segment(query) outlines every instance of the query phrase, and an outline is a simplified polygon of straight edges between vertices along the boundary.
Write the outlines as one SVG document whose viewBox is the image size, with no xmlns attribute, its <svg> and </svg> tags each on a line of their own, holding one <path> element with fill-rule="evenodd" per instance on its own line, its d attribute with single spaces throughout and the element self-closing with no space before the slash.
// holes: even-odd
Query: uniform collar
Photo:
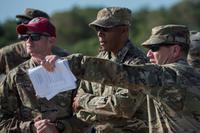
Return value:
<svg viewBox="0 0 200 133">
<path fill-rule="evenodd" d="M 29 62 L 29 66 L 31 67 L 35 67 L 40 65 L 36 63 L 35 63 L 33 59 L 31 58 Z"/>
<path fill-rule="evenodd" d="M 132 45 L 130 40 L 129 39 L 122 49 L 119 50 L 116 56 L 110 52 L 108 53 L 108 57 L 109 59 L 119 63 L 122 63 L 129 50 L 131 46 Z"/>
</svg>

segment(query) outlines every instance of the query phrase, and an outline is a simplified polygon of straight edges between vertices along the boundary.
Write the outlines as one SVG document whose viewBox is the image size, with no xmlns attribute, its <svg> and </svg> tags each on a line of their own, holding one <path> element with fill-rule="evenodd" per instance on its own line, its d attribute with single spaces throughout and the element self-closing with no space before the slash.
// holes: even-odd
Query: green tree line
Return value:
<svg viewBox="0 0 200 133">
<path fill-rule="evenodd" d="M 104 7 L 98 8 L 83 8 L 75 7 L 69 11 L 55 12 L 51 17 L 52 22 L 56 25 L 57 31 L 57 45 L 73 53 L 83 53 L 87 55 L 96 55 L 98 52 L 98 40 L 95 32 L 93 29 L 89 28 L 88 24 L 94 20 L 99 9 Z M 136 12 L 133 12 L 131 25 L 130 32 L 130 38 L 134 43 L 140 47 L 140 45 L 143 41 L 147 39 L 151 32 L 151 28 L 158 25 L 169 24 L 183 24 L 188 26 L 191 30 L 195 30 L 200 31 L 200 0 L 183 0 L 169 8 L 165 8 L 161 7 L 161 8 L 155 10 L 151 10 L 146 7 L 142 8 Z M 17 41 L 17 37 L 15 28 L 16 28 L 15 18 L 6 21 L 0 25 L 0 47 L 2 47 L 13 43 Z"/>
</svg>

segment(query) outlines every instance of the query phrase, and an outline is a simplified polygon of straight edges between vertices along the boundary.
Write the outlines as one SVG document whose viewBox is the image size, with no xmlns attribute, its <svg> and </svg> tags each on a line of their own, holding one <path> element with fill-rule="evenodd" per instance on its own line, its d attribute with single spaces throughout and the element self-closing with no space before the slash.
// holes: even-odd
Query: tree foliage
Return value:
<svg viewBox="0 0 200 133">
<path fill-rule="evenodd" d="M 51 17 L 52 22 L 54 23 L 57 29 L 57 45 L 70 51 L 73 53 L 77 52 L 82 53 L 89 55 L 96 55 L 98 52 L 98 40 L 94 31 L 87 25 L 94 20 L 98 11 L 101 8 L 83 8 L 75 7 L 69 11 L 55 12 Z M 151 32 L 151 28 L 158 25 L 171 24 L 183 24 L 188 26 L 191 30 L 195 30 L 200 31 L 200 0 L 182 0 L 182 1 L 173 6 L 169 8 L 165 8 L 161 7 L 161 9 L 151 10 L 146 7 L 144 7 L 138 11 L 133 13 L 132 17 L 133 19 L 132 24 L 130 30 L 130 39 L 141 48 L 140 44 L 147 39 Z M 0 47 L 10 44 L 17 41 L 16 32 L 15 27 L 16 29 L 15 19 L 11 20 L 8 20 L 0 25 Z"/>
</svg>

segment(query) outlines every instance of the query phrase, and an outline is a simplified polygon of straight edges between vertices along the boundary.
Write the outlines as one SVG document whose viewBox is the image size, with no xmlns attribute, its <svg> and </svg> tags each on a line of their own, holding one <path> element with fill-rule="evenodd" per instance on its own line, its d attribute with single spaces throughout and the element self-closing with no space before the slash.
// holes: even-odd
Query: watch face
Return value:
<svg viewBox="0 0 200 133">
<path fill-rule="evenodd" d="M 62 122 L 58 120 L 57 122 L 56 120 L 56 128 L 57 128 L 59 132 L 63 132 L 65 130 L 65 126 Z"/>
</svg>

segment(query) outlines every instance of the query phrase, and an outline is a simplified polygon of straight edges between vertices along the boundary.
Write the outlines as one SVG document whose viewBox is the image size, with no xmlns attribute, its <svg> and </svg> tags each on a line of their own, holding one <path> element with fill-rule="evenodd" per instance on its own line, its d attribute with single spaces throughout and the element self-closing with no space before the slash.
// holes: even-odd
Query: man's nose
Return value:
<svg viewBox="0 0 200 133">
<path fill-rule="evenodd" d="M 30 36 L 26 41 L 26 44 L 30 45 L 28 46 L 35 44 L 32 42 L 34 42 L 31 38 Z"/>
<path fill-rule="evenodd" d="M 97 31 L 97 36 L 101 36 L 100 37 L 104 36 L 104 32 L 102 30 L 98 30 L 100 31 Z"/>
<path fill-rule="evenodd" d="M 151 50 L 149 49 L 147 53 L 147 57 L 152 57 L 153 54 Z"/>
</svg>

